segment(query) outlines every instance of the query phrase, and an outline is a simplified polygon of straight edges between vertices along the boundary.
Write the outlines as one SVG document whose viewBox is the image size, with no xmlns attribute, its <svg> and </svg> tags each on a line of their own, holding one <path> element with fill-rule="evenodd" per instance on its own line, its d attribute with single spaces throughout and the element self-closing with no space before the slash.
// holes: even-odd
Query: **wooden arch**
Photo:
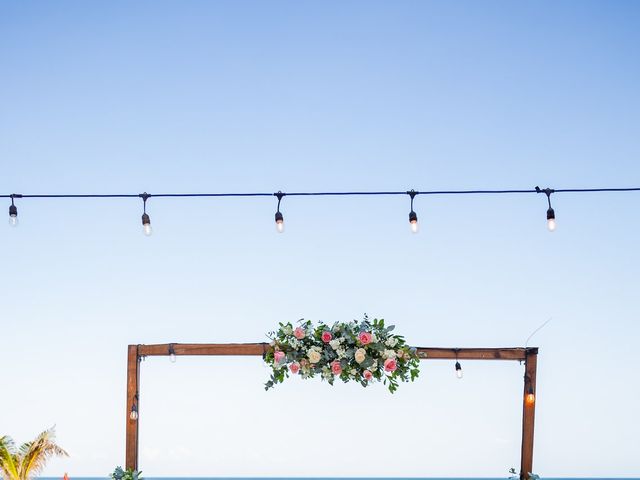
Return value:
<svg viewBox="0 0 640 480">
<path fill-rule="evenodd" d="M 140 360 L 147 356 L 168 356 L 173 354 L 177 356 L 261 356 L 271 347 L 266 343 L 230 344 L 176 344 L 136 345 L 128 345 L 127 384 L 126 415 L 126 468 L 138 470 L 138 432 L 140 404 Z M 525 363 L 524 387 L 522 401 L 523 407 L 521 456 L 520 479 L 527 480 L 533 469 L 533 450 L 537 362 L 538 348 L 433 348 L 417 347 L 419 358 L 423 360 L 443 359 L 520 361 Z M 130 415 L 133 410 L 136 415 Z"/>
</svg>

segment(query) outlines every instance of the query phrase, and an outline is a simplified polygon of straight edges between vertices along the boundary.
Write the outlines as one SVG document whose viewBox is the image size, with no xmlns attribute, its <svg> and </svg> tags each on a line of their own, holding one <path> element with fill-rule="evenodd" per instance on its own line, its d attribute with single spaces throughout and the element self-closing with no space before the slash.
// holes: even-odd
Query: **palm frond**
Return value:
<svg viewBox="0 0 640 480">
<path fill-rule="evenodd" d="M 41 433 L 34 441 L 23 444 L 20 448 L 19 456 L 21 457 L 18 468 L 19 476 L 19 480 L 27 480 L 40 473 L 44 468 L 48 460 L 54 456 L 68 456 L 67 452 L 55 443 L 55 434 L 54 427 Z"/>
<path fill-rule="evenodd" d="M 9 436 L 0 437 L 0 472 L 4 480 L 19 480 L 17 454 L 13 440 Z"/>
</svg>

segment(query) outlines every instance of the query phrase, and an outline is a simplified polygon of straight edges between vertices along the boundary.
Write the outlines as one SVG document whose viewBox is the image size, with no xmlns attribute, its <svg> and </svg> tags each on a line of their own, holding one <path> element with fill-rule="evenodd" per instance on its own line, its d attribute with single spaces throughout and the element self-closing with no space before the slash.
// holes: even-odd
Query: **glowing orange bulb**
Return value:
<svg viewBox="0 0 640 480">
<path fill-rule="evenodd" d="M 531 406 L 535 404 L 535 394 L 533 393 L 528 393 L 525 398 L 525 402 L 527 406 Z"/>
</svg>

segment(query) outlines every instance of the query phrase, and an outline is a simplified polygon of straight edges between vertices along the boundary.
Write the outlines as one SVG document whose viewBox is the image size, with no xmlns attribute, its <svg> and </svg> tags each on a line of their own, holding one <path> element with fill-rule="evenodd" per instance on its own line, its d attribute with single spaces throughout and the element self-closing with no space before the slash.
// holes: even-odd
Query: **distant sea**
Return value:
<svg viewBox="0 0 640 480">
<path fill-rule="evenodd" d="M 264 479 L 273 480 L 363 480 L 367 479 L 378 480 L 508 480 L 508 475 L 501 477 L 203 477 L 147 477 L 143 475 L 144 480 L 266 480 Z M 623 480 L 640 480 L 640 477 L 541 477 L 545 480 Z M 108 480 L 108 476 L 102 477 L 75 477 L 69 474 L 69 480 Z M 39 477 L 43 480 L 61 480 L 62 477 Z"/>
</svg>

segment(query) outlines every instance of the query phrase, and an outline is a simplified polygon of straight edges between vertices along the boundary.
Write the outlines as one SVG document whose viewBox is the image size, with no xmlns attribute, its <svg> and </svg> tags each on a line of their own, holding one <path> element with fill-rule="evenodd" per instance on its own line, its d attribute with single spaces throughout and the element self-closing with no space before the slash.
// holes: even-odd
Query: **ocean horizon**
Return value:
<svg viewBox="0 0 640 480">
<path fill-rule="evenodd" d="M 186 477 L 150 477 L 142 476 L 146 480 L 227 480 L 225 479 L 234 480 L 240 479 L 253 480 L 262 480 L 267 479 L 272 480 L 276 479 L 297 480 L 306 480 L 311 479 L 315 480 L 358 479 L 392 480 L 411 479 L 438 480 L 502 480 L 509 479 L 508 475 L 501 477 L 422 477 L 418 476 L 412 477 L 398 477 L 350 476 L 320 477 L 309 476 L 303 477 L 300 476 L 290 477 L 283 476 L 279 477 L 249 477 L 237 476 L 233 477 L 227 476 L 220 477 L 208 476 L 196 477 L 192 476 Z M 547 480 L 604 480 L 613 479 L 640 480 L 640 477 L 614 476 L 608 477 L 541 477 Z M 70 475 L 69 480 L 104 480 L 110 477 L 107 475 L 100 477 L 75 477 Z M 39 477 L 43 480 L 60 480 L 61 477 Z"/>
</svg>

